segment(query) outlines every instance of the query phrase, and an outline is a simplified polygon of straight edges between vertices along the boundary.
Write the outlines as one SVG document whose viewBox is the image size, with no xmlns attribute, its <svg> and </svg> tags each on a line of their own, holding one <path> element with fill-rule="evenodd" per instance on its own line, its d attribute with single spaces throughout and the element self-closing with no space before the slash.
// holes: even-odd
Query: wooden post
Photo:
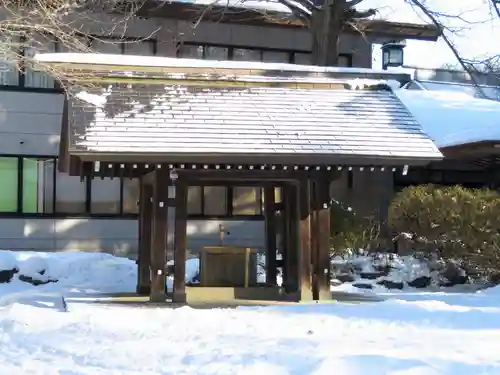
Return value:
<svg viewBox="0 0 500 375">
<path fill-rule="evenodd" d="M 316 274 L 316 289 L 318 294 L 317 297 L 320 300 L 329 300 L 332 298 L 330 290 L 330 274 L 331 270 L 330 261 L 330 238 L 331 234 L 330 215 L 329 179 L 321 179 L 315 183 L 317 203 L 317 233 L 318 237 L 317 239 Z"/>
<path fill-rule="evenodd" d="M 159 169 L 155 171 L 153 186 L 153 193 L 152 214 L 153 212 L 151 251 L 152 278 L 151 283 L 150 300 L 153 302 L 166 302 L 166 268 L 167 246 L 167 208 L 168 190 L 168 172 L 164 169 Z"/>
<path fill-rule="evenodd" d="M 300 297 L 301 300 L 312 300 L 312 278 L 311 255 L 311 217 L 310 213 L 311 197 L 311 184 L 309 179 L 300 180 L 299 189 L 299 197 L 297 204 L 300 209 L 300 248 L 298 260 L 299 283 Z"/>
<path fill-rule="evenodd" d="M 274 286 L 277 284 L 276 247 L 276 222 L 275 199 L 274 186 L 266 186 L 264 189 L 264 210 L 266 230 L 266 283 Z"/>
<path fill-rule="evenodd" d="M 298 266 L 299 236 L 298 232 L 299 228 L 299 212 L 297 204 L 297 186 L 290 184 L 285 184 L 282 189 L 282 199 L 284 207 L 283 224 L 283 231 L 285 235 L 284 248 L 284 280 L 283 280 L 286 293 L 298 293 Z"/>
<path fill-rule="evenodd" d="M 311 193 L 311 199 L 310 206 L 311 210 L 310 214 L 311 222 L 310 234 L 311 246 L 311 269 L 312 295 L 314 300 L 319 300 L 318 278 L 319 272 L 320 274 L 318 261 L 319 253 L 319 221 L 318 208 L 320 204 L 319 201 L 317 186 L 317 181 L 313 179 L 310 183 Z"/>
<path fill-rule="evenodd" d="M 187 197 L 188 187 L 185 181 L 182 178 L 176 181 L 175 196 L 175 220 L 174 249 L 174 275 L 173 298 L 173 302 L 185 303 L 187 299 L 186 297 L 185 278 L 186 269 L 187 227 Z"/>
<path fill-rule="evenodd" d="M 139 237 L 138 260 L 138 272 L 137 293 L 141 295 L 146 295 L 150 293 L 151 285 L 151 225 L 152 205 L 151 201 L 152 197 L 152 186 L 144 184 L 144 182 L 140 181 L 139 215 Z"/>
</svg>

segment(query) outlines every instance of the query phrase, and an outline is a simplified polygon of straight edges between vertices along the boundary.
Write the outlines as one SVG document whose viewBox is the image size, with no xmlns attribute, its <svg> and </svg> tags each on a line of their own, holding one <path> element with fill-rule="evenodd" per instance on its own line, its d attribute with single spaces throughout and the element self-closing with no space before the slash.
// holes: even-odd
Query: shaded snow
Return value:
<svg viewBox="0 0 500 375">
<path fill-rule="evenodd" d="M 63 313 L 49 306 L 37 307 L 27 304 L 15 304 L 0 310 L 0 372 L 5 374 L 122 375 L 142 374 L 151 375 L 190 374 L 217 375 L 331 375 L 428 375 L 453 375 L 500 374 L 500 364 L 497 347 L 500 343 L 500 307 L 492 307 L 492 299 L 470 296 L 470 306 L 460 303 L 462 296 L 440 300 L 392 300 L 381 303 L 278 306 L 274 307 L 198 310 L 185 307 L 176 309 L 118 307 L 70 303 L 69 312 Z"/>
<path fill-rule="evenodd" d="M 476 293 L 450 293 L 384 292 L 389 299 L 384 302 L 357 304 L 302 304 L 268 307 L 241 307 L 236 309 L 146 308 L 86 304 L 80 299 L 68 298 L 69 312 L 62 312 L 58 305 L 62 302 L 56 296 L 43 293 L 48 290 L 63 292 L 68 290 L 133 291 L 136 280 L 135 261 L 97 253 L 59 253 L 13 252 L 0 251 L 0 262 L 12 261 L 22 269 L 40 270 L 42 264 L 51 276 L 57 276 L 61 282 L 36 288 L 24 283 L 0 284 L 0 299 L 17 288 L 30 291 L 29 296 L 0 306 L 0 373 L 16 375 L 136 375 L 197 375 L 331 375 L 453 375 L 500 374 L 500 362 L 497 348 L 500 343 L 500 287 Z M 187 264 L 186 275 L 195 273 L 196 264 Z M 371 269 L 368 264 L 361 265 L 365 271 Z M 358 262 L 363 263 L 367 259 L 359 257 Z"/>
</svg>

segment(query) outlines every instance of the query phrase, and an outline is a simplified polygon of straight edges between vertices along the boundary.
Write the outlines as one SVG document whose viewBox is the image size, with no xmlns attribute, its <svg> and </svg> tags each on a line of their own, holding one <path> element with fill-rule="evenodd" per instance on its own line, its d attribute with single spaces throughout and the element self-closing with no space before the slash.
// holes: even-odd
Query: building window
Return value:
<svg viewBox="0 0 500 375">
<path fill-rule="evenodd" d="M 2 61 L 0 61 L 0 85 L 9 86 L 16 86 L 30 88 L 46 88 L 53 89 L 55 86 L 55 81 L 50 74 L 42 71 L 33 70 L 33 57 L 36 53 L 45 52 L 57 52 L 57 44 L 52 37 L 39 34 L 29 37 L 28 43 L 22 40 L 22 35 L 16 40 L 9 40 L 8 44 L 11 50 L 5 53 Z M 11 63 L 17 60 L 17 63 Z"/>
<path fill-rule="evenodd" d="M 221 47 L 209 46 L 210 47 L 205 47 L 204 54 L 204 59 L 211 60 L 228 60 L 229 58 L 228 54 L 229 50 L 229 49 L 225 47 Z"/>
<path fill-rule="evenodd" d="M 55 204 L 56 213 L 73 214 L 82 214 L 86 213 L 87 180 L 79 178 L 81 177 L 70 176 L 64 173 L 56 172 L 56 206 Z"/>
<path fill-rule="evenodd" d="M 0 157 L 0 212 L 16 212 L 18 209 L 17 205 L 18 191 L 18 158 Z"/>
<path fill-rule="evenodd" d="M 258 215 L 262 214 L 262 204 L 261 189 L 253 187 L 233 187 L 232 206 L 232 211 L 233 215 Z"/>
<path fill-rule="evenodd" d="M 188 189 L 188 216 L 191 218 L 208 218 L 212 217 L 216 218 L 243 217 L 258 217 L 262 216 L 262 203 L 263 199 L 261 189 L 253 187 L 237 187 L 215 186 L 190 186 Z"/>
<path fill-rule="evenodd" d="M 116 217 L 125 215 L 134 217 L 138 214 L 139 184 L 139 179 L 83 178 L 57 172 L 57 159 L 53 157 L 0 156 L 0 214 L 9 214 L 63 216 L 72 215 L 83 216 L 94 215 Z"/>
<path fill-rule="evenodd" d="M 122 210 L 123 214 L 138 214 L 139 210 L 138 204 L 140 193 L 140 179 L 131 179 L 125 178 L 122 182 Z"/>
<path fill-rule="evenodd" d="M 120 195 L 121 183 L 120 179 L 114 179 L 106 178 L 102 179 L 98 178 L 91 179 L 90 206 L 90 212 L 93 214 L 104 214 L 115 215 L 120 213 Z"/>
<path fill-rule="evenodd" d="M 6 156 L 0 158 L 0 213 L 7 215 L 40 215 L 53 217 L 76 216 L 137 217 L 140 185 L 140 179 L 118 178 L 82 178 L 58 172 L 57 158 L 51 157 Z M 188 191 L 188 218 L 262 218 L 263 193 L 261 188 L 245 186 L 230 187 L 229 186 L 189 186 Z M 280 199 L 279 189 L 276 189 L 276 202 Z"/>
<path fill-rule="evenodd" d="M 124 38 L 102 37 L 94 36 L 89 45 L 91 51 L 100 53 L 111 54 L 124 54 L 129 55 L 152 56 L 156 54 L 156 40 L 152 39 L 143 39 Z"/>
<path fill-rule="evenodd" d="M 219 46 L 188 43 L 179 43 L 177 56 L 183 58 L 218 60 L 252 61 L 261 62 L 286 63 L 292 63 L 302 65 L 311 65 L 311 52 L 306 52 L 252 48 L 244 48 L 228 46 Z M 352 67 L 352 54 L 340 54 L 339 59 L 339 66 L 344 67 Z"/>
<path fill-rule="evenodd" d="M 200 186 L 190 186 L 188 189 L 187 205 L 187 209 L 188 215 L 203 215 L 203 188 Z"/>
<path fill-rule="evenodd" d="M 181 44 L 178 50 L 178 57 L 184 58 L 203 59 L 204 57 L 204 50 L 203 46 L 193 45 L 189 45 Z"/>
<path fill-rule="evenodd" d="M 232 59 L 238 61 L 258 61 L 258 62 L 262 61 L 262 53 L 260 50 L 252 49 L 235 48 L 232 55 Z"/>
<path fill-rule="evenodd" d="M 204 211 L 204 215 L 209 216 L 228 216 L 227 195 L 227 188 L 222 186 L 205 186 L 203 190 L 204 203 L 203 207 Z"/>
<path fill-rule="evenodd" d="M 294 62 L 295 64 L 304 65 L 311 65 L 311 57 L 312 57 L 311 53 L 294 53 Z M 351 67 L 353 66 L 352 59 L 352 55 L 350 54 L 341 54 L 339 55 L 338 66 L 341 67 Z"/>
<path fill-rule="evenodd" d="M 37 35 L 32 40 L 31 46 L 24 49 L 24 56 L 28 59 L 25 59 L 24 74 L 24 87 L 35 88 L 55 88 L 56 81 L 49 72 L 37 71 L 31 66 L 32 59 L 36 53 L 51 53 L 57 51 L 57 43 L 51 36 Z"/>
<path fill-rule="evenodd" d="M 18 64 L 13 64 L 12 62 L 16 58 L 13 56 L 6 56 L 2 54 L 2 57 L 0 57 L 0 85 L 7 86 L 18 86 L 20 83 L 20 68 Z"/>
<path fill-rule="evenodd" d="M 290 63 L 291 55 L 292 54 L 284 52 L 276 51 L 263 51 L 262 57 L 262 61 L 264 62 L 283 63 Z"/>
<path fill-rule="evenodd" d="M 22 213 L 53 213 L 54 207 L 54 187 L 55 159 L 22 158 L 22 166 L 21 170 L 22 176 Z"/>
<path fill-rule="evenodd" d="M 311 65 L 311 54 L 309 53 L 294 53 L 294 63 L 300 65 Z"/>
</svg>

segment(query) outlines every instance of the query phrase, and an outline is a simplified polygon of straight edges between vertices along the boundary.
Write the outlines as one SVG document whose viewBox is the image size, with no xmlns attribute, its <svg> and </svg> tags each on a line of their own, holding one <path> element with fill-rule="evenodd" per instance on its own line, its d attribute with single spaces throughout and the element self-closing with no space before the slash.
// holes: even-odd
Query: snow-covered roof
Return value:
<svg viewBox="0 0 500 375">
<path fill-rule="evenodd" d="M 42 64 L 71 64 L 94 65 L 122 66 L 130 70 L 136 67 L 179 68 L 247 69 L 250 70 L 273 71 L 303 72 L 316 73 L 352 73 L 382 75 L 395 78 L 402 76 L 402 72 L 392 72 L 385 70 L 378 70 L 366 68 L 336 67 L 328 67 L 282 63 L 274 63 L 243 61 L 223 61 L 196 59 L 142 56 L 130 55 L 106 54 L 82 53 L 44 53 L 35 55 L 34 60 Z"/>
<path fill-rule="evenodd" d="M 441 148 L 483 141 L 500 141 L 500 103 L 496 101 L 475 98 L 463 92 L 425 91 L 401 89 L 393 91 L 421 125 L 426 133 L 433 139 L 437 146 Z"/>
<path fill-rule="evenodd" d="M 483 94 L 487 99 L 500 101 L 500 87 L 496 86 L 486 85 L 481 85 L 477 86 L 469 83 L 453 82 L 438 81 L 430 80 L 415 80 L 411 81 L 422 90 L 431 91 L 461 92 L 469 95 L 476 98 L 483 98 Z"/>
</svg>

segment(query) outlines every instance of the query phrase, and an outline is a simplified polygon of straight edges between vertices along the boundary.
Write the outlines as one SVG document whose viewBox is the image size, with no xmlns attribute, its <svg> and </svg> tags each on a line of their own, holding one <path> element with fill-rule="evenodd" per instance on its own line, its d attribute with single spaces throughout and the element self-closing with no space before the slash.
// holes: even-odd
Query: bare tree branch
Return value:
<svg viewBox="0 0 500 375">
<path fill-rule="evenodd" d="M 480 94 L 483 98 L 487 97 L 477 81 L 477 80 L 472 71 L 470 65 L 466 63 L 455 46 L 447 35 L 443 31 L 442 36 L 444 41 L 460 64 L 464 71 L 470 74 L 471 79 L 473 83 L 477 88 Z M 422 12 L 437 28 L 444 29 L 443 25 L 438 19 L 434 13 L 419 0 L 406 0 L 415 6 L 422 11 Z"/>
<path fill-rule="evenodd" d="M 3 64 L 22 71 L 35 68 L 50 73 L 54 78 L 62 83 L 67 77 L 62 76 L 62 72 L 54 71 L 54 69 L 39 63 L 35 63 L 33 59 L 34 52 L 53 52 L 56 44 L 59 51 L 84 52 L 91 52 L 96 41 L 104 43 L 133 43 L 138 41 L 127 41 L 123 40 L 130 21 L 135 18 L 136 13 L 142 6 L 145 1 L 88 0 L 0 0 L 0 59 Z M 106 39 L 111 36 L 117 39 L 111 41 Z"/>
</svg>

